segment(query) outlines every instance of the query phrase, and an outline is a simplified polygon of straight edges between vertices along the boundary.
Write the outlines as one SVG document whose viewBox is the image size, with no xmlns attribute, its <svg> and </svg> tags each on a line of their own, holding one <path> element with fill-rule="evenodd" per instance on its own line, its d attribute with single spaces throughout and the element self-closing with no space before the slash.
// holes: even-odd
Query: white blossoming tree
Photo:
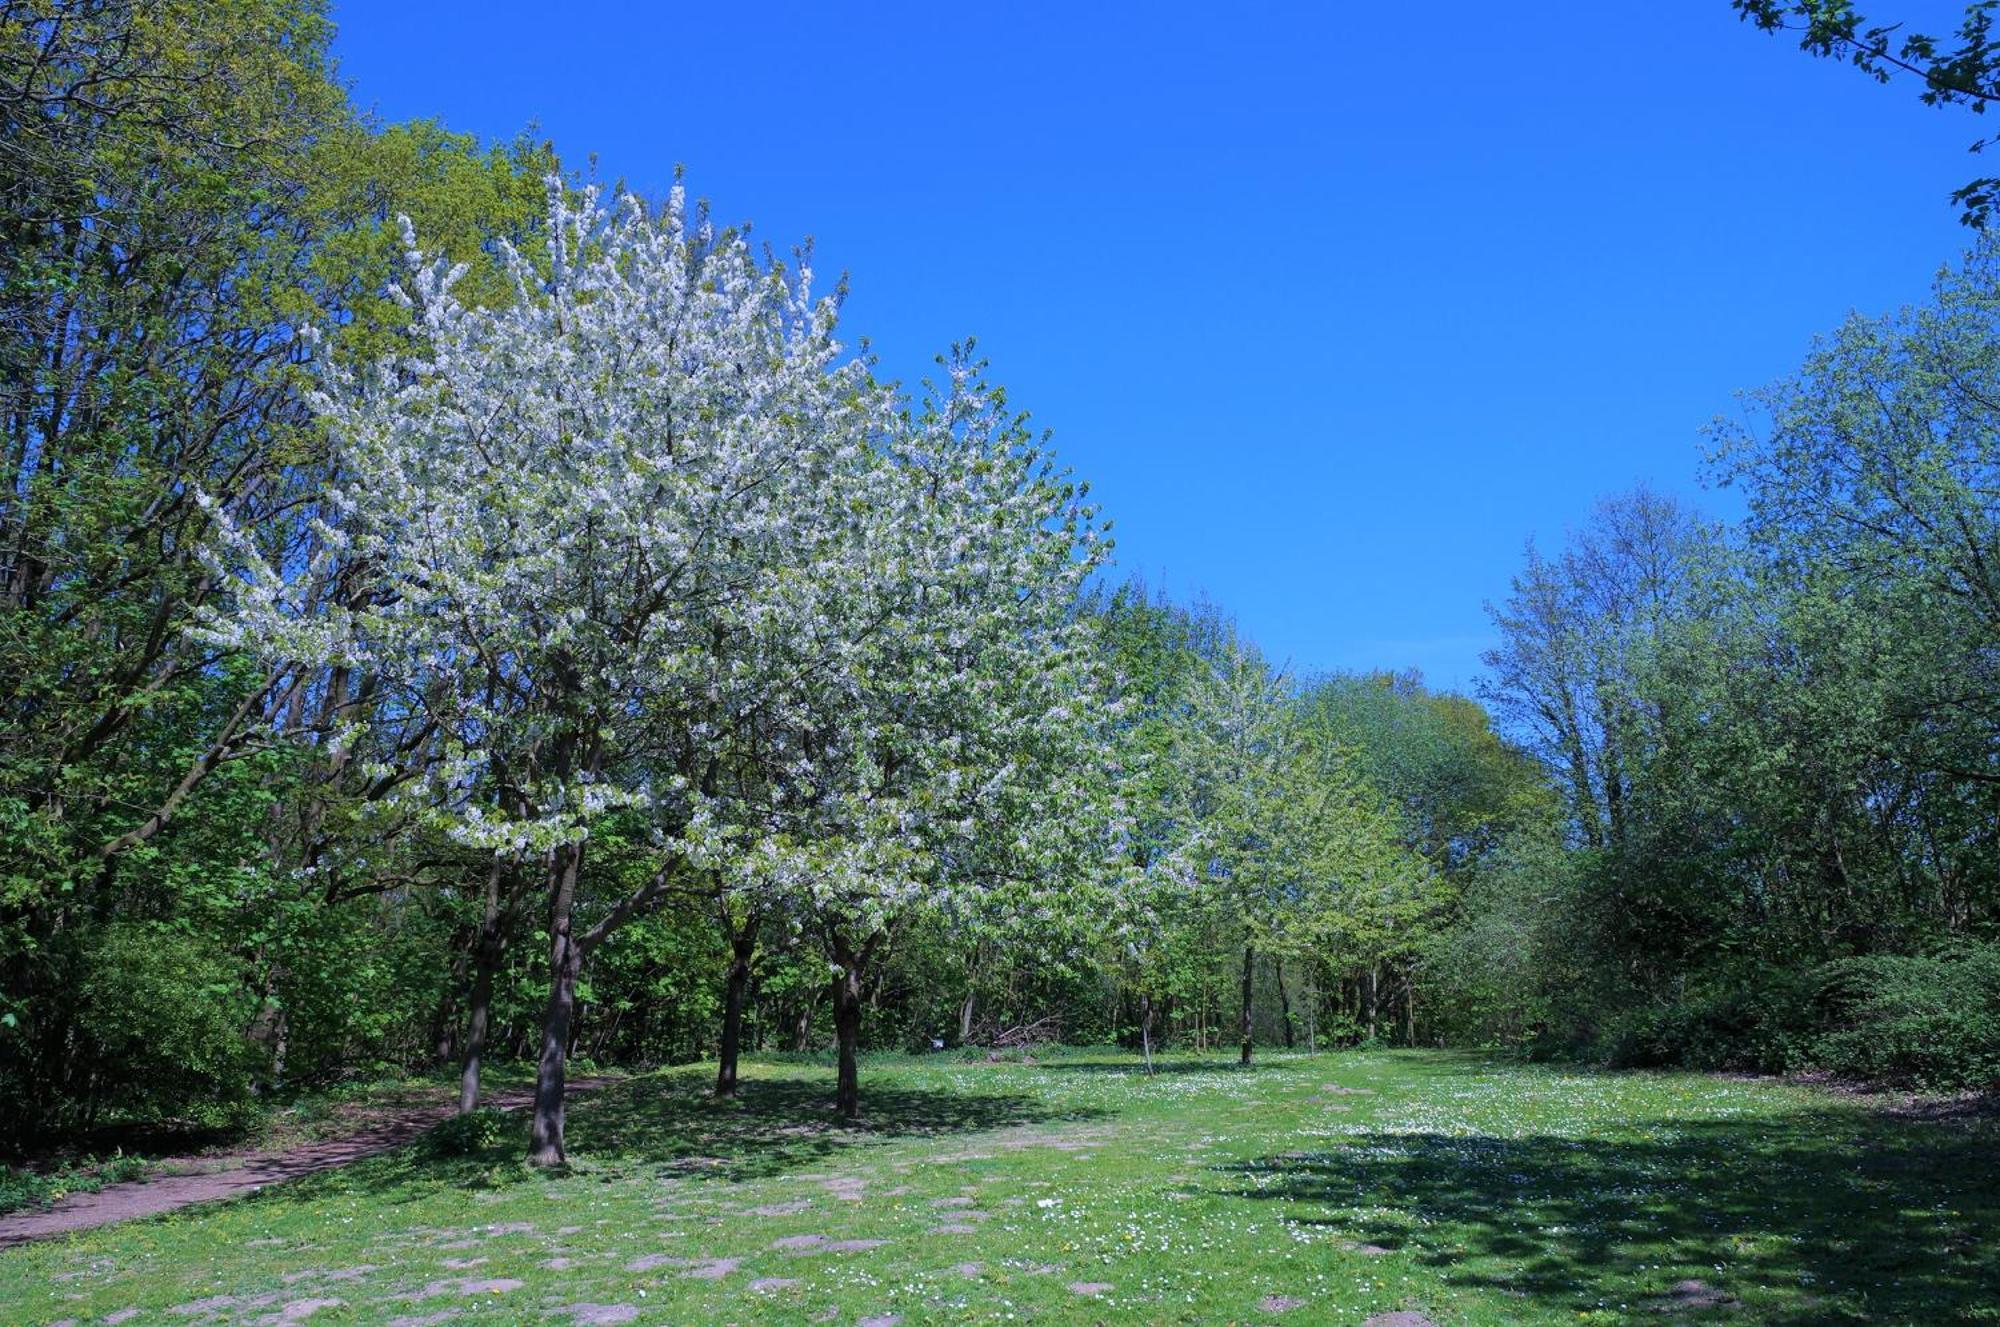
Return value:
<svg viewBox="0 0 2000 1327">
<path fill-rule="evenodd" d="M 886 432 L 877 452 L 892 478 L 862 513 L 870 572 L 843 574 L 843 619 L 859 626 L 842 638 L 836 665 L 814 667 L 795 695 L 791 728 L 762 730 L 790 762 L 764 782 L 756 840 L 734 861 L 740 889 L 782 904 L 818 935 L 831 965 L 839 1064 L 838 1105 L 851 1118 L 859 1109 L 857 1063 L 863 991 L 870 966 L 901 923 L 926 908 L 977 916 L 976 903 L 1004 893 L 1012 906 L 1041 907 L 1099 867 L 1105 844 L 1100 691 L 1088 619 L 1078 613 L 1079 591 L 1106 549 L 1080 489 L 1057 471 L 962 350 L 948 360 L 949 381 L 918 414 Z M 754 768 L 779 769 L 768 756 Z"/>
<path fill-rule="evenodd" d="M 915 419 L 833 339 L 837 299 L 813 297 L 809 267 L 759 260 L 744 238 L 688 218 L 679 189 L 658 213 L 629 198 L 611 212 L 552 183 L 547 259 L 504 252 L 516 297 L 504 309 L 469 308 L 451 292 L 457 275 L 411 251 L 407 351 L 352 373 L 333 367 L 317 400 L 344 483 L 329 495 L 312 566 L 275 565 L 219 521 L 235 596 L 209 633 L 269 658 L 354 671 L 370 679 L 338 742 L 424 756 L 391 776 L 384 804 L 415 810 L 450 837 L 542 873 L 551 975 L 538 1070 L 530 1160 L 562 1162 L 565 1063 L 579 975 L 587 956 L 627 919 L 681 891 L 758 891 L 838 917 L 835 960 L 878 933 L 889 911 L 954 884 L 953 851 L 1077 725 L 1050 697 L 1075 700 L 1068 605 L 1096 553 L 1089 511 L 993 413 L 999 403 L 958 363 L 946 403 Z M 591 829 L 611 816 L 644 824 L 650 860 L 640 886 L 607 896 L 585 873 Z"/>
</svg>

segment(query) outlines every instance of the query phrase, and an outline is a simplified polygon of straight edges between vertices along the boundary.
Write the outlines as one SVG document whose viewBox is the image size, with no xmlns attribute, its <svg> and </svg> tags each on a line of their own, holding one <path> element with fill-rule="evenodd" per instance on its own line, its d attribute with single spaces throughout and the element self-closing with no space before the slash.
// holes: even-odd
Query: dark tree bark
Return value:
<svg viewBox="0 0 2000 1327">
<path fill-rule="evenodd" d="M 1254 1018 L 1253 998 L 1254 946 L 1246 941 L 1243 956 L 1241 980 L 1241 1050 L 1240 1063 L 1244 1066 L 1251 1065 L 1253 1056 Z"/>
<path fill-rule="evenodd" d="M 1378 1035 L 1379 1004 L 1377 970 L 1373 965 L 1363 971 L 1362 984 L 1364 1007 L 1365 1040 L 1374 1041 Z"/>
<path fill-rule="evenodd" d="M 851 1120 L 859 1115 L 858 1070 L 858 1048 L 861 1008 L 858 972 L 848 969 L 833 979 L 833 993 L 838 1053 L 837 1108 L 842 1117 Z"/>
<path fill-rule="evenodd" d="M 550 992 L 543 1021 L 528 1161 L 541 1167 L 566 1164 L 564 1145 L 564 1100 L 566 1068 L 577 1011 L 576 984 L 587 957 L 604 939 L 629 919 L 654 905 L 679 876 L 680 858 L 668 858 L 643 887 L 619 900 L 590 930 L 580 936 L 572 933 L 574 901 L 584 853 L 582 842 L 561 845 L 551 853 L 548 876 L 551 890 L 550 928 L 551 940 Z"/>
<path fill-rule="evenodd" d="M 732 960 L 727 971 L 723 1022 L 718 1057 L 718 1074 L 714 1091 L 717 1097 L 731 1097 L 736 1092 L 744 1004 L 753 970 L 759 923 L 754 912 L 740 930 L 732 925 L 724 904 L 723 920 L 730 933 Z"/>
<path fill-rule="evenodd" d="M 1281 1005 L 1284 1047 L 1289 1050 L 1295 1048 L 1295 1031 L 1291 1003 L 1284 979 L 1284 969 L 1282 959 L 1276 966 L 1277 990 Z"/>
<path fill-rule="evenodd" d="M 438 1065 L 448 1064 L 457 1057 L 458 1041 L 456 1014 L 456 989 L 464 975 L 463 967 L 455 964 L 450 980 L 440 995 L 432 1020 L 433 1062 Z"/>
<path fill-rule="evenodd" d="M 475 948 L 473 981 L 468 1000 L 468 1019 L 462 1059 L 458 1113 L 467 1114 L 476 1108 L 484 1051 L 490 1025 L 491 996 L 502 947 L 500 895 L 500 878 L 504 870 L 497 856 L 489 871 L 484 912 Z"/>
<path fill-rule="evenodd" d="M 865 970 L 880 939 L 879 932 L 857 948 L 839 928 L 828 928 L 830 957 L 841 970 L 832 981 L 838 1055 L 837 1108 L 843 1118 L 851 1120 L 859 1116 L 858 1052 Z"/>
<path fill-rule="evenodd" d="M 809 995 L 804 997 L 793 1027 L 790 1049 L 796 1053 L 803 1053 L 810 1050 L 813 1015 L 817 997 Z"/>
<path fill-rule="evenodd" d="M 981 941 L 974 944 L 966 963 L 965 992 L 959 1008 L 959 1029 L 957 1043 L 962 1046 L 971 1043 L 977 1004 L 976 988 L 986 952 L 985 942 Z"/>
<path fill-rule="evenodd" d="M 1414 972 L 1406 969 L 1403 979 L 1403 1002 L 1405 1045 L 1416 1046 L 1415 993 Z"/>
<path fill-rule="evenodd" d="M 550 990 L 544 1017 L 528 1161 L 535 1166 L 555 1166 L 567 1163 L 564 1145 L 566 1063 L 576 1000 L 576 984 L 584 956 L 572 929 L 572 909 L 583 850 L 580 843 L 562 845 L 553 852 L 550 867 L 552 893 Z"/>
</svg>

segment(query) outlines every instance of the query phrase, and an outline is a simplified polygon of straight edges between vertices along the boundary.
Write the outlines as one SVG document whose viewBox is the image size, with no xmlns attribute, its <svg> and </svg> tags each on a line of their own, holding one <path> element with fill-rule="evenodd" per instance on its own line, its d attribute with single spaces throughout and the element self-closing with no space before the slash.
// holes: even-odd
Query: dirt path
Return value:
<svg viewBox="0 0 2000 1327">
<path fill-rule="evenodd" d="M 0 1214 L 0 1248 L 240 1195 L 323 1170 L 339 1167 L 401 1146 L 456 1112 L 455 1103 L 401 1109 L 348 1134 L 279 1151 L 253 1151 L 164 1159 L 162 1165 L 201 1169 L 110 1185 L 93 1192 L 71 1194 L 47 1208 Z M 481 1104 L 512 1110 L 532 1103 L 532 1087 L 490 1093 Z M 608 1077 L 576 1080 L 567 1086 L 570 1094 L 601 1088 L 617 1080 Z"/>
</svg>

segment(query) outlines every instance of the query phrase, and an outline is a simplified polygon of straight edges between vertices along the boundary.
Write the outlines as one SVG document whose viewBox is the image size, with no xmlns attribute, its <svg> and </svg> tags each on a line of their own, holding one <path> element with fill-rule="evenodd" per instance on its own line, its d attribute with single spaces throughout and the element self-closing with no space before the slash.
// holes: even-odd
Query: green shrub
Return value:
<svg viewBox="0 0 2000 1327">
<path fill-rule="evenodd" d="M 1614 1067 L 1677 1067 L 1712 1070 L 1737 1070 L 1775 1073 L 1797 1067 L 1800 1046 L 1808 1034 L 1808 1003 L 1815 986 L 1811 975 L 1773 969 L 1754 980 L 1731 981 L 1688 993 L 1676 1001 L 1628 1010 L 1607 1020 L 1599 1041 L 1604 1058 Z"/>
<path fill-rule="evenodd" d="M 425 1148 L 435 1156 L 467 1156 L 479 1154 L 500 1145 L 508 1135 L 508 1121 L 505 1113 L 492 1107 L 480 1107 L 468 1113 L 455 1115 L 432 1128 L 425 1136 Z"/>
<path fill-rule="evenodd" d="M 80 992 L 80 1027 L 101 1085 L 98 1105 L 149 1119 L 180 1117 L 211 1126 L 242 1123 L 258 1055 L 244 1034 L 249 1008 L 231 958 L 194 937 L 164 927 L 133 923 L 114 923 L 95 936 L 85 952 Z"/>
<path fill-rule="evenodd" d="M 2000 1087 L 2000 944 L 1963 943 L 1927 956 L 1874 956 L 1840 961 L 1823 967 L 1816 1005 L 1820 1027 L 1807 1052 L 1813 1064 L 1836 1073 L 1885 1084 L 1935 1091 Z"/>
<path fill-rule="evenodd" d="M 1627 1010 L 1607 1020 L 1598 1043 L 1604 1059 L 1615 1067 L 1671 1067 L 1779 1072 L 1809 1067 L 1868 1082 L 1934 1092 L 2000 1087 L 2000 945 L 1964 942 L 1928 955 L 1878 955 L 1840 960 L 1798 973 L 1779 969 L 1689 992 L 1678 999 Z"/>
</svg>

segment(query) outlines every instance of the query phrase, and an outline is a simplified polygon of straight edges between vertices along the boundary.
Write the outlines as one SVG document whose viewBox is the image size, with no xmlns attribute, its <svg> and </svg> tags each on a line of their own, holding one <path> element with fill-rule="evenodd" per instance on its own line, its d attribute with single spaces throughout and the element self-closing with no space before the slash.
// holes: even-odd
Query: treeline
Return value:
<svg viewBox="0 0 2000 1327">
<path fill-rule="evenodd" d="M 469 1111 L 490 1055 L 537 1062 L 536 1159 L 559 1162 L 569 1060 L 646 1064 L 715 1057 L 726 1094 L 741 1050 L 838 1051 L 837 1104 L 860 1109 L 858 1050 L 1048 1037 L 1158 1047 L 1474 1043 L 1649 1063 L 1833 1067 L 1942 1085 L 1985 1081 L 1998 1063 L 1996 649 L 1993 263 L 1983 250 L 1920 311 L 1847 327 L 1759 405 L 1760 430 L 1718 433 L 1716 474 L 1745 491 L 1751 517 L 1727 531 L 1647 493 L 1610 503 L 1553 559 L 1532 555 L 1503 606 L 1486 703 L 1430 692 L 1415 675 L 1295 677 L 1262 656 L 1223 613 L 1106 582 L 1104 525 L 964 348 L 913 399 L 838 344 L 839 293 L 816 294 L 808 253 L 774 257 L 681 196 L 642 201 L 564 174 L 549 144 L 483 145 L 430 124 L 382 125 L 356 113 L 330 77 L 323 10 L 290 1 L 44 0 L 0 9 L 6 458 L 0 512 L 0 1114 L 12 1149 L 128 1123 L 227 1120 L 345 1075 L 456 1067 Z"/>
<path fill-rule="evenodd" d="M 1490 1035 L 1593 1048 L 1618 1063 L 1832 1069 L 1941 1087 L 1987 1086 L 2000 1072 L 2000 518 L 2000 254 L 1985 240 L 1960 268 L 1942 274 L 1928 302 L 1886 318 L 1856 317 L 1816 346 L 1797 375 L 1749 398 L 1744 419 L 1712 430 L 1711 477 L 1741 494 L 1748 516 L 1727 529 L 1646 491 L 1605 503 L 1556 556 L 1533 553 L 1494 618 L 1503 642 L 1491 655 L 1488 697 L 1545 764 L 1564 804 L 1564 838 L 1511 856 L 1467 897 L 1462 967 L 1496 979 L 1474 982 L 1476 1026 Z"/>
</svg>

